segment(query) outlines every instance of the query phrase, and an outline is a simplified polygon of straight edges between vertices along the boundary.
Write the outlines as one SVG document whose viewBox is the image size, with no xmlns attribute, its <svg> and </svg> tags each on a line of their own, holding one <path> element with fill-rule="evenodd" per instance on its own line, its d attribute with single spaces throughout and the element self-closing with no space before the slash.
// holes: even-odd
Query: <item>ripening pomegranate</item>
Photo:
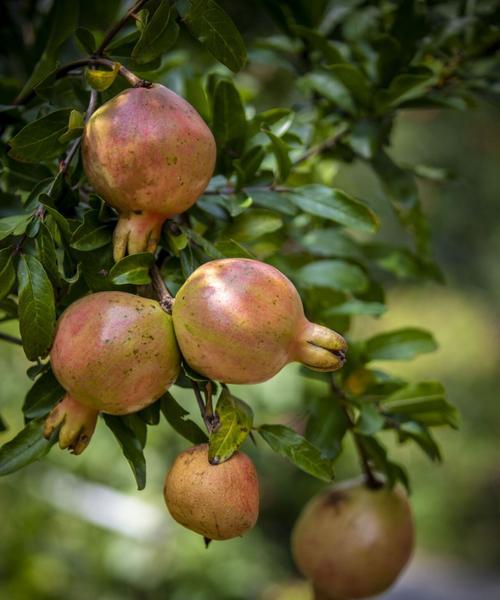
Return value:
<svg viewBox="0 0 500 600">
<path fill-rule="evenodd" d="M 363 482 L 356 480 L 337 485 L 313 498 L 305 507 L 295 525 L 292 535 L 292 552 L 298 568 L 312 583 L 319 600 L 346 600 L 369 597 L 383 592 L 394 582 L 408 561 L 412 551 L 414 535 L 410 504 L 402 490 L 385 488 L 369 489 Z"/>
<path fill-rule="evenodd" d="M 171 317 L 153 300 L 122 292 L 99 292 L 81 298 L 66 309 L 59 319 L 50 356 L 53 373 L 67 393 L 62 407 L 58 404 L 48 418 L 46 432 L 48 436 L 60 421 L 59 417 L 72 420 L 72 430 L 77 432 L 79 423 L 88 423 L 89 413 L 78 409 L 79 404 L 89 409 L 119 415 L 135 412 L 147 406 L 159 398 L 176 379 L 180 368 L 180 358 L 173 330 Z M 64 441 L 70 448 L 75 440 Z"/>
<path fill-rule="evenodd" d="M 208 458 L 208 444 L 203 444 L 189 448 L 177 457 L 167 474 L 164 487 L 164 496 L 169 512 L 178 523 L 210 540 L 224 540 L 240 536 L 254 526 L 258 518 L 259 502 L 259 486 L 256 470 L 251 460 L 243 453 L 237 452 L 228 460 L 217 465 L 210 464 Z"/>
<path fill-rule="evenodd" d="M 290 280 L 274 267 L 256 260 L 242 259 L 223 259 L 209 262 L 201 266 L 191 275 L 178 292 L 173 307 L 173 319 L 176 336 L 184 358 L 193 369 L 211 379 L 238 384 L 262 382 L 274 376 L 289 362 L 298 361 L 315 370 L 332 371 L 339 369 L 345 362 L 346 341 L 339 334 L 323 326 L 311 323 L 305 317 L 300 296 Z"/>
<path fill-rule="evenodd" d="M 150 87 L 139 87 L 125 90 L 96 110 L 85 126 L 82 142 L 83 165 L 88 180 L 98 194 L 119 212 L 120 216 L 114 237 L 114 257 L 117 261 L 126 254 L 155 250 L 160 237 L 162 225 L 167 218 L 187 210 L 203 192 L 213 172 L 216 156 L 215 142 L 212 133 L 195 109 L 185 100 L 162 85 L 155 84 Z"/>
</svg>

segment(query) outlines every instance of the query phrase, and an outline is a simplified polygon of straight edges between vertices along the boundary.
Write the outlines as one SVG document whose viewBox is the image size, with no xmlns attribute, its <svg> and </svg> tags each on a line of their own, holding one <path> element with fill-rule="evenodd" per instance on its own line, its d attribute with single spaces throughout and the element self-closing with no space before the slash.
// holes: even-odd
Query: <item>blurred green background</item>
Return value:
<svg viewBox="0 0 500 600">
<path fill-rule="evenodd" d="M 450 400 L 457 404 L 462 414 L 460 431 L 443 430 L 438 436 L 446 462 L 441 465 L 430 464 L 417 448 L 393 447 L 394 456 L 410 469 L 418 539 L 416 565 L 454 564 L 453 570 L 495 574 L 500 564 L 500 461 L 497 454 L 500 435 L 500 318 L 497 308 L 500 302 L 500 221 L 497 217 L 500 198 L 500 108 L 480 103 L 468 113 L 445 111 L 407 112 L 399 116 L 391 153 L 398 162 L 448 168 L 453 177 L 445 183 L 419 181 L 420 189 L 431 223 L 436 253 L 446 277 L 446 285 L 387 282 L 389 311 L 382 318 L 356 318 L 352 338 L 364 337 L 373 332 L 404 326 L 424 327 L 433 331 L 441 349 L 409 363 L 391 363 L 390 369 L 411 379 L 439 379 L 445 384 Z M 54 449 L 46 460 L 0 481 L 0 597 L 11 600 L 37 599 L 104 600 L 152 599 L 187 600 L 309 600 L 308 588 L 300 583 L 289 556 L 288 540 L 292 524 L 304 502 L 322 486 L 259 444 L 257 448 L 246 442 L 246 450 L 255 460 L 261 478 L 262 510 L 258 527 L 240 540 L 213 543 L 207 551 L 201 539 L 173 522 L 165 509 L 162 496 L 163 477 L 170 462 L 187 444 L 164 423 L 150 429 L 147 449 L 148 483 L 145 491 L 137 493 L 130 470 L 109 430 L 100 425 L 88 450 L 79 458 Z M 320 393 L 314 380 L 300 379 L 293 364 L 269 383 L 233 390 L 253 405 L 257 422 L 281 422 L 300 427 L 304 403 Z M 0 341 L 0 411 L 10 428 L 0 435 L 0 444 L 10 439 L 22 426 L 20 406 L 31 383 L 25 373 L 28 366 L 21 349 Z M 286 92 L 291 76 L 277 66 L 266 65 L 239 77 L 240 88 L 260 109 L 291 104 Z M 333 183 L 371 202 L 386 222 L 379 237 L 389 241 L 401 236 L 374 177 L 361 164 L 340 167 Z M 358 474 L 358 465 L 348 441 L 337 467 L 338 480 Z M 164 82 L 176 88 L 190 64 L 181 52 L 175 67 L 164 74 Z M 196 415 L 194 396 L 174 387 L 174 396 Z M 425 566 L 414 576 L 425 580 L 430 571 Z M 12 325 L 2 325 L 3 332 L 17 333 Z"/>
</svg>

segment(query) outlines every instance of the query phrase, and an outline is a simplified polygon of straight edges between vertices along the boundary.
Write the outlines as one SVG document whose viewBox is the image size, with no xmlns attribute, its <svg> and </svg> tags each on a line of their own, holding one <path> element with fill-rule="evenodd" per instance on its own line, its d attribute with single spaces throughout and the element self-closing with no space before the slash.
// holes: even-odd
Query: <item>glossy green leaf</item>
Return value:
<svg viewBox="0 0 500 600">
<path fill-rule="evenodd" d="M 354 298 L 341 303 L 333 305 L 321 314 L 324 316 L 343 315 L 364 315 L 377 317 L 383 314 L 388 310 L 385 304 L 378 302 L 367 302 Z"/>
<path fill-rule="evenodd" d="M 61 274 L 59 273 L 57 257 L 53 238 L 47 226 L 42 222 L 40 222 L 40 227 L 36 239 L 37 256 L 48 275 L 52 283 L 57 287 L 61 281 Z"/>
<path fill-rule="evenodd" d="M 23 406 L 23 411 L 25 418 L 30 420 L 45 417 L 58 402 L 63 398 L 65 391 L 61 386 L 55 377 L 52 371 L 48 370 L 41 375 L 34 383 L 26 395 Z"/>
<path fill-rule="evenodd" d="M 41 263 L 35 257 L 28 255 L 20 255 L 17 273 L 19 290 L 19 315 L 20 329 L 24 350 L 28 359 L 33 360 L 48 353 L 51 345 L 55 327 L 55 303 L 52 285 Z"/>
<path fill-rule="evenodd" d="M 432 334 L 425 330 L 414 328 L 405 328 L 376 335 L 366 341 L 366 348 L 365 352 L 368 361 L 377 360 L 410 360 L 419 354 L 432 352 L 437 349 L 437 344 Z"/>
<path fill-rule="evenodd" d="M 249 189 L 244 191 L 249 194 L 249 196 L 252 200 L 254 205 L 281 213 L 289 216 L 293 216 L 297 214 L 297 209 L 293 204 L 286 196 L 285 194 L 271 190 L 251 190 Z"/>
<path fill-rule="evenodd" d="M 334 460 L 321 457 L 321 451 L 309 442 L 303 437 L 288 427 L 281 425 L 264 425 L 258 428 L 258 432 L 275 452 L 288 459 L 299 468 L 307 473 L 324 481 L 328 482 L 332 480 L 334 475 Z"/>
<path fill-rule="evenodd" d="M 355 431 L 363 435 L 372 435 L 384 428 L 385 420 L 375 405 L 371 403 L 364 403 L 360 409 L 360 414 L 355 426 Z"/>
<path fill-rule="evenodd" d="M 12 235 L 20 235 L 24 233 L 29 222 L 31 218 L 31 215 L 14 215 L 16 216 L 11 216 L 0 219 L 0 241 Z"/>
<path fill-rule="evenodd" d="M 142 64 L 150 62 L 171 48 L 175 43 L 178 37 L 179 29 L 175 19 L 176 13 L 171 7 L 169 0 L 161 0 L 160 4 L 143 29 L 140 37 L 133 49 L 131 55 L 138 63 Z"/>
<path fill-rule="evenodd" d="M 0 300 L 4 298 L 11 290 L 16 278 L 16 274 L 13 262 L 12 253 L 12 249 L 8 247 L 0 250 Z"/>
<path fill-rule="evenodd" d="M 339 401 L 331 397 L 312 398 L 308 403 L 308 411 L 310 415 L 308 419 L 305 435 L 308 440 L 321 451 L 321 457 L 334 460 L 340 453 L 342 449 L 342 442 L 349 426 L 349 421 Z"/>
<path fill-rule="evenodd" d="M 235 218 L 231 224 L 222 232 L 221 239 L 232 239 L 238 242 L 251 242 L 266 234 L 271 233 L 279 229 L 284 225 L 281 217 L 275 213 L 264 209 L 250 209 Z"/>
<path fill-rule="evenodd" d="M 342 260 L 323 260 L 312 262 L 297 270 L 295 277 L 302 287 L 321 287 L 335 289 L 352 292 L 362 292 L 367 289 L 369 282 L 367 277 L 362 269 L 358 266 Z"/>
<path fill-rule="evenodd" d="M 186 417 L 190 414 L 178 403 L 168 391 L 161 399 L 161 411 L 165 418 L 175 431 L 192 443 L 197 444 L 206 443 L 208 439 L 207 434 L 193 421 Z"/>
<path fill-rule="evenodd" d="M 143 446 L 134 432 L 125 422 L 122 417 L 103 414 L 104 420 L 109 429 L 112 431 L 120 446 L 125 457 L 129 463 L 136 481 L 138 490 L 144 489 L 146 482 L 146 463 L 143 451 Z"/>
<path fill-rule="evenodd" d="M 192 34 L 208 49 L 215 58 L 234 72 L 239 71 L 244 65 L 246 61 L 246 49 L 242 38 L 232 20 L 218 4 L 212 0 L 188 0 L 187 10 L 182 10 L 186 2 L 182 3 L 179 7 L 184 21 Z"/>
<path fill-rule="evenodd" d="M 49 441 L 43 435 L 44 420 L 40 419 L 31 421 L 10 441 L 3 445 L 0 449 L 0 477 L 14 472 L 44 457 L 48 452 L 57 439 L 57 435 L 53 436 Z"/>
<path fill-rule="evenodd" d="M 37 120 L 33 121 L 28 124 L 13 138 L 9 142 L 11 148 L 9 155 L 17 160 L 29 162 L 33 162 L 46 161 L 56 157 L 62 153 L 65 145 L 58 140 L 66 132 L 71 109 L 62 109 L 53 112 Z"/>
<path fill-rule="evenodd" d="M 74 232 L 71 238 L 71 247 L 76 250 L 85 251 L 90 251 L 95 250 L 111 243 L 112 235 L 112 231 L 107 223 L 103 223 L 99 221 L 99 211 L 96 209 L 85 212 L 84 221 Z"/>
<path fill-rule="evenodd" d="M 289 154 L 290 148 L 284 140 L 270 131 L 265 131 L 271 142 L 271 147 L 277 163 L 277 181 L 285 181 L 290 173 L 292 167 L 292 163 Z"/>
<path fill-rule="evenodd" d="M 112 70 L 92 69 L 85 69 L 85 79 L 92 89 L 101 92 L 106 90 L 112 86 L 118 75 L 121 66 L 119 62 L 114 62 Z"/>
<path fill-rule="evenodd" d="M 109 273 L 109 280 L 116 285 L 122 285 L 126 284 L 141 285 L 147 284 L 151 282 L 151 278 L 149 272 L 154 262 L 154 254 L 147 252 L 126 256 L 114 265 Z"/>
<path fill-rule="evenodd" d="M 347 227 L 373 234 L 379 227 L 379 220 L 375 213 L 365 204 L 340 190 L 316 184 L 311 184 L 294 189 L 286 195 L 299 209 L 310 214 L 336 222 Z"/>
<path fill-rule="evenodd" d="M 423 424 L 411 421 L 400 424 L 397 431 L 399 440 L 402 442 L 409 438 L 415 441 L 418 445 L 432 461 L 441 462 L 442 459 L 439 447 L 429 430 Z"/>
<path fill-rule="evenodd" d="M 233 83 L 227 80 L 221 80 L 216 84 L 213 100 L 213 110 L 212 129 L 217 145 L 218 153 L 222 155 L 228 153 L 227 159 L 235 158 L 240 155 L 244 145 L 246 130 L 246 118 L 242 102 L 238 91 Z"/>
<path fill-rule="evenodd" d="M 249 434 L 253 425 L 253 414 L 252 410 L 246 403 L 232 395 L 227 389 L 223 389 L 216 406 L 216 413 L 219 419 L 218 424 L 215 430 L 211 432 L 209 440 L 209 451 L 208 455 L 210 463 L 215 464 L 219 464 L 229 459 L 238 449 Z"/>
<path fill-rule="evenodd" d="M 355 102 L 362 106 L 370 106 L 372 95 L 368 78 L 363 73 L 359 68 L 351 64 L 343 63 L 345 64 L 337 64 L 330 67 L 329 70 L 334 76 L 338 80 L 344 85 Z"/>
</svg>

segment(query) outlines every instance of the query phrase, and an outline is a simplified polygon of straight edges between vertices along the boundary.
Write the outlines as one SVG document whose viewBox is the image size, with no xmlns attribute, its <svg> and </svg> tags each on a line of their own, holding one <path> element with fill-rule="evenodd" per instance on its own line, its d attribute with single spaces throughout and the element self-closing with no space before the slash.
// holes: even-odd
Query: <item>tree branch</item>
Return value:
<svg viewBox="0 0 500 600">
<path fill-rule="evenodd" d="M 22 340 L 14 336 L 1 332 L 0 333 L 0 340 L 3 340 L 8 342 L 14 344 L 22 346 Z"/>
<path fill-rule="evenodd" d="M 137 11 L 141 10 L 148 0 L 140 0 L 135 3 L 133 7 L 114 25 L 111 28 L 105 35 L 101 43 L 97 49 L 95 53 L 96 56 L 102 56 L 104 53 L 107 47 L 118 33 L 120 32 L 127 23 L 130 18 L 136 18 Z"/>
<path fill-rule="evenodd" d="M 153 288 L 156 294 L 160 304 L 165 311 L 171 315 L 174 299 L 167 287 L 162 277 L 157 265 L 156 264 L 152 266 L 150 273 L 151 275 Z"/>
<path fill-rule="evenodd" d="M 333 394 L 339 398 L 342 410 L 348 421 L 349 425 L 349 429 L 353 437 L 361 466 L 365 475 L 366 482 L 369 487 L 375 489 L 379 488 L 383 485 L 376 476 L 371 466 L 369 457 L 363 445 L 362 438 L 359 434 L 354 431 L 355 424 L 347 407 L 348 399 L 345 393 L 336 383 L 332 374 L 331 383 L 330 383 Z"/>
</svg>

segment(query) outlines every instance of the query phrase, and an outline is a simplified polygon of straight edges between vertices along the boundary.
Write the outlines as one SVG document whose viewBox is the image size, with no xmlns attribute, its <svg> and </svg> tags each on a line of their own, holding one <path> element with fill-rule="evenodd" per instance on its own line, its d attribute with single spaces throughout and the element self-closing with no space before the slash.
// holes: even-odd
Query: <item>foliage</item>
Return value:
<svg viewBox="0 0 500 600">
<path fill-rule="evenodd" d="M 148 254 L 133 255 L 113 265 L 110 237 L 117 217 L 86 184 L 77 151 L 85 114 L 124 88 L 123 67 L 148 80 L 172 82 L 209 123 L 218 145 L 217 171 L 204 194 L 191 210 L 166 224 L 155 261 L 170 289 L 175 291 L 200 264 L 216 258 L 249 256 L 270 262 L 290 277 L 300 291 L 308 318 L 347 334 L 356 315 L 380 315 L 386 310 L 383 284 L 388 278 L 443 281 L 433 256 L 429 230 L 419 197 L 417 178 L 434 177 L 436 172 L 424 166 L 397 165 L 390 155 L 391 134 L 398 111 L 414 109 L 470 109 L 476 96 L 494 97 L 498 92 L 499 7 L 486 0 L 473 3 L 449 2 L 372 0 L 316 2 L 261 0 L 262 8 L 273 19 L 279 33 L 262 38 L 250 35 L 246 45 L 229 15 L 213 0 L 141 1 L 118 29 L 111 26 L 117 15 L 109 14 L 110 36 L 91 20 L 94 3 L 54 2 L 50 12 L 36 24 L 38 57 L 26 40 L 14 71 L 1 80 L 2 114 L 0 225 L 0 297 L 6 300 L 4 321 L 18 319 L 26 357 L 38 363 L 29 373 L 36 378 L 24 405 L 26 428 L 0 450 L 0 474 L 11 471 L 43 456 L 51 446 L 42 439 L 39 423 L 61 395 L 47 360 L 56 318 L 72 301 L 90 292 L 117 289 L 133 291 L 149 283 L 153 258 Z M 432 333 L 408 327 L 366 339 L 350 339 L 348 362 L 338 375 L 302 373 L 326 383 L 330 390 L 328 398 L 308 407 L 308 423 L 300 434 L 280 424 L 254 426 L 270 447 L 310 474 L 329 481 L 345 435 L 353 434 L 365 469 L 375 468 L 393 482 L 409 483 L 404 469 L 389 457 L 379 434 L 392 429 L 400 443 L 415 442 L 433 461 L 441 458 L 432 428 L 457 425 L 457 415 L 438 382 L 407 382 L 379 370 L 378 361 L 409 359 L 436 348 Z M 205 436 L 174 401 L 174 390 L 138 416 L 104 418 L 132 466 L 139 488 L 145 485 L 144 449 L 148 426 L 156 426 L 162 413 L 171 426 L 194 443 Z M 371 168 L 408 238 L 403 248 L 373 238 L 381 223 L 368 198 L 358 199 L 331 185 L 337 164 L 359 161 Z M 226 460 L 253 428 L 252 411 L 223 386 L 213 416 L 208 422 L 211 458 Z M 276 65 L 293 75 L 295 106 L 261 106 L 248 95 L 244 82 L 254 69 Z M 206 406 L 211 405 L 215 385 L 186 369 L 176 385 L 192 387 Z M 21 5 L 4 8 L 15 32 Z"/>
</svg>

